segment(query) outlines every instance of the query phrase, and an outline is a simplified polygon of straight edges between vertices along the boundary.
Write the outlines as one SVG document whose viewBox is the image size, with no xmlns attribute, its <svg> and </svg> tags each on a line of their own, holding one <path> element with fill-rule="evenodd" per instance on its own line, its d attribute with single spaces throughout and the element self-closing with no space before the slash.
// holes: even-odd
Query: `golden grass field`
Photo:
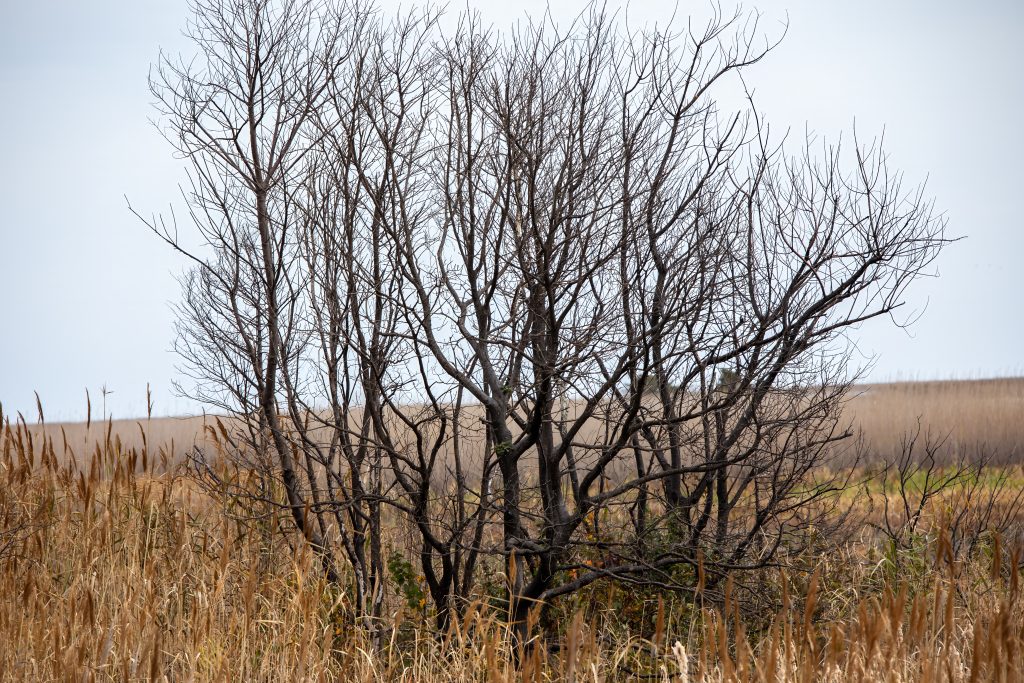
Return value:
<svg viewBox="0 0 1024 683">
<path fill-rule="evenodd" d="M 863 434 L 869 453 L 884 459 L 898 453 L 902 438 L 916 429 L 919 420 L 923 436 L 927 433 L 938 439 L 946 439 L 942 452 L 951 456 L 962 454 L 969 456 L 986 451 L 1002 462 L 1020 463 L 1024 457 L 1024 378 L 1002 378 L 998 379 L 919 382 L 866 385 L 847 404 L 847 415 L 852 426 Z"/>
<path fill-rule="evenodd" d="M 806 571 L 769 572 L 760 577 L 763 592 L 781 597 L 775 616 L 753 620 L 742 614 L 735 599 L 695 604 L 601 585 L 557 606 L 565 615 L 554 646 L 532 648 L 517 668 L 509 654 L 511 640 L 498 611 L 479 601 L 444 634 L 430 632 L 428 615 L 394 600 L 389 602 L 387 640 L 375 646 L 344 619 L 344 596 L 322 581 L 308 553 L 291 553 L 285 525 L 272 520 L 253 525 L 234 520 L 220 503 L 199 489 L 175 464 L 202 431 L 200 418 L 25 427 L 6 415 L 0 439 L 0 681 L 552 681 L 962 681 L 1024 681 L 1024 606 L 1020 597 L 1021 539 L 982 533 L 973 553 L 955 551 L 943 524 L 958 497 L 945 495 L 929 502 L 924 529 L 907 548 L 885 547 L 868 529 L 877 509 L 858 509 L 863 529 L 828 556 L 805 558 Z M 903 434 L 917 425 L 943 437 L 951 455 L 990 449 L 1000 454 L 1001 467 L 1019 487 L 1024 426 L 1024 379 L 872 385 L 851 399 L 847 411 L 871 451 L 883 458 L 898 449 Z M 994 504 L 1009 506 L 1013 486 Z"/>
<path fill-rule="evenodd" d="M 844 420 L 856 434 L 863 436 L 866 453 L 872 458 L 887 459 L 898 453 L 903 438 L 921 428 L 921 435 L 945 440 L 941 453 L 947 456 L 990 452 L 1003 462 L 1020 462 L 1024 457 L 1024 377 L 976 380 L 955 380 L 862 385 L 855 388 L 846 405 Z M 36 425 L 36 415 L 24 415 L 34 435 L 44 433 L 60 447 L 65 439 L 78 453 L 90 452 L 109 437 L 119 440 L 126 449 L 142 449 L 144 432 L 150 443 L 163 449 L 173 461 L 180 462 L 191 447 L 204 439 L 203 426 L 208 421 L 202 417 L 168 417 L 112 420 L 109 424 L 101 421 L 68 423 L 50 423 L 42 427 Z"/>
</svg>

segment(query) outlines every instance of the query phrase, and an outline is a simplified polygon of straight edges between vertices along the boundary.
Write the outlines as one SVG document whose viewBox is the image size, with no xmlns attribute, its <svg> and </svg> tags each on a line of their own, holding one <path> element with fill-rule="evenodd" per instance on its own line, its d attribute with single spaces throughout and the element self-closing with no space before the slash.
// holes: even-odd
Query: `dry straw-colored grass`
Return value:
<svg viewBox="0 0 1024 683">
<path fill-rule="evenodd" d="M 898 453 L 904 436 L 915 431 L 920 423 L 922 435 L 945 441 L 942 452 L 948 459 L 962 455 L 970 458 L 980 454 L 988 454 L 1005 463 L 1019 463 L 1024 457 L 1024 378 L 1003 378 L 999 379 L 915 382 L 864 385 L 846 406 L 846 415 L 855 429 L 863 433 L 870 454 L 880 459 L 887 459 Z"/>
<path fill-rule="evenodd" d="M 765 576 L 766 590 L 780 591 L 783 606 L 773 621 L 750 621 L 729 597 L 721 604 L 681 605 L 608 587 L 557 608 L 567 616 L 551 642 L 529 648 L 516 667 L 500 612 L 479 603 L 446 634 L 431 634 L 423 616 L 391 606 L 385 640 L 374 644 L 347 621 L 344 595 L 320 580 L 308 555 L 290 550 L 293 538 L 272 520 L 244 524 L 235 520 L 148 445 L 154 442 L 143 421 L 138 448 L 129 448 L 105 426 L 92 425 L 104 436 L 63 439 L 7 421 L 0 433 L 0 679 L 13 681 L 170 680 L 282 681 L 305 680 L 386 681 L 608 681 L 612 680 L 705 681 L 1024 681 L 1024 615 L 1019 596 L 1020 554 L 989 542 L 985 557 L 952 558 L 940 532 L 922 543 L 905 565 L 918 567 L 913 576 L 893 576 L 868 537 L 860 538 L 834 557 L 812 559 L 819 569 L 811 575 Z M 651 628 L 624 630 L 612 605 L 633 599 Z M 75 450 L 75 442 L 95 444 L 88 454 Z"/>
<path fill-rule="evenodd" d="M 1001 462 L 1016 463 L 1024 459 L 1024 377 L 978 380 L 925 381 L 862 385 L 855 388 L 845 406 L 844 423 L 864 438 L 865 454 L 872 459 L 887 460 L 898 454 L 904 437 L 921 429 L 922 435 L 946 441 L 941 451 L 947 459 L 962 454 L 970 458 L 981 453 L 993 454 Z M 49 424 L 41 427 L 33 423 L 30 428 L 37 439 L 44 433 L 57 444 L 59 456 L 64 439 L 79 453 L 88 453 L 108 438 L 119 439 L 125 448 L 141 449 L 143 445 L 143 426 L 150 441 L 164 448 L 172 462 L 180 462 L 194 445 L 204 439 L 203 425 L 208 422 L 202 417 L 165 417 L 149 419 L 120 419 L 88 426 L 85 422 Z M 29 422 L 35 422 L 35 415 L 25 415 Z"/>
</svg>

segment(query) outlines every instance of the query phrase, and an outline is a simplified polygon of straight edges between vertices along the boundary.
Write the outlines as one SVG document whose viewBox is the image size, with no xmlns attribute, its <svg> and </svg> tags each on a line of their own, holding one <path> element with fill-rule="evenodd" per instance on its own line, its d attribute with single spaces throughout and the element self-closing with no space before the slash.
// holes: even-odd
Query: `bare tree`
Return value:
<svg viewBox="0 0 1024 683">
<path fill-rule="evenodd" d="M 351 70 L 334 77 L 329 85 L 330 101 L 318 114 L 322 141 L 311 156 L 302 200 L 307 228 L 305 248 L 310 276 L 311 328 L 318 331 L 323 396 L 330 409 L 333 438 L 343 444 L 350 471 L 359 471 L 366 453 L 372 453 L 376 495 L 405 516 L 419 536 L 419 560 L 442 630 L 447 625 L 452 608 L 469 596 L 479 544 L 464 542 L 464 535 L 481 536 L 486 518 L 486 493 L 468 512 L 461 449 L 468 441 L 462 390 L 435 385 L 416 341 L 423 328 L 407 304 L 406 249 L 417 249 L 404 241 L 403 235 L 419 232 L 435 215 L 425 178 L 435 142 L 429 131 L 435 103 L 433 72 L 426 60 L 434 56 L 437 14 L 429 12 L 362 27 L 360 52 Z M 349 445 L 352 424 L 357 424 L 358 449 Z M 319 460 L 329 473 L 334 470 L 333 459 Z M 379 523 L 370 546 L 379 550 Z"/>
<path fill-rule="evenodd" d="M 352 571 L 356 613 L 373 621 L 383 613 L 385 516 L 395 515 L 412 536 L 441 629 L 467 603 L 481 563 L 499 563 L 510 595 L 509 616 L 524 637 L 528 611 L 603 578 L 708 593 L 727 575 L 777 564 L 815 528 L 833 521 L 830 500 L 846 481 L 821 469 L 843 437 L 838 413 L 853 377 L 845 335 L 863 321 L 897 312 L 907 286 L 928 268 L 943 243 L 944 224 L 918 189 L 906 192 L 878 145 L 854 145 L 851 154 L 807 140 L 795 152 L 771 135 L 751 100 L 736 113 L 723 109 L 715 94 L 771 51 L 753 15 L 715 16 L 705 25 L 632 33 L 595 6 L 561 29 L 546 19 L 497 33 L 469 14 L 445 31 L 432 10 L 388 21 L 363 6 L 211 1 L 194 4 L 199 62 L 163 62 L 153 83 L 172 143 L 192 163 L 191 214 L 208 245 L 185 282 L 179 343 L 204 400 L 232 414 L 231 453 L 259 473 L 260 489 L 238 492 L 273 506 L 278 481 L 294 521 L 335 582 L 341 557 Z M 181 248 L 174 234 L 151 222 L 169 242 Z"/>
<path fill-rule="evenodd" d="M 851 380 L 842 334 L 865 320 L 894 312 L 908 283 L 930 264 L 943 240 L 942 225 L 918 192 L 905 193 L 876 148 L 857 147 L 851 174 L 841 171 L 839 148 L 826 148 L 820 161 L 806 148 L 794 159 L 772 145 L 755 110 L 723 116 L 710 94 L 717 81 L 760 60 L 772 46 L 756 47 L 756 25 L 717 16 L 701 33 L 620 36 L 614 23 L 595 10 L 564 33 L 547 26 L 526 26 L 503 41 L 469 23 L 447 46 L 449 74 L 437 149 L 442 215 L 419 235 L 404 220 L 394 238 L 405 245 L 403 273 L 415 295 L 414 314 L 423 331 L 416 340 L 449 379 L 481 403 L 501 479 L 499 500 L 514 620 L 522 623 L 528 608 L 606 577 L 695 590 L 698 561 L 715 581 L 732 571 L 769 566 L 780 548 L 825 519 L 822 501 L 845 484 L 841 477 L 816 478 L 834 443 L 848 435 L 838 429 L 838 410 Z M 632 508 L 633 533 L 616 521 L 624 507 Z M 673 570 L 681 564 L 694 569 L 684 583 Z"/>
<path fill-rule="evenodd" d="M 334 552 L 324 537 L 322 518 L 310 519 L 316 489 L 303 469 L 289 421 L 288 369 L 300 360 L 309 332 L 302 325 L 300 242 L 291 190 L 299 182 L 302 165 L 315 138 L 314 115 L 326 100 L 327 86 L 358 27 L 358 11 L 338 10 L 317 3 L 214 0 L 195 0 L 187 33 L 200 53 L 196 59 L 163 56 L 150 81 L 166 138 L 189 163 L 190 186 L 185 194 L 191 218 L 205 244 L 203 253 L 189 252 L 178 239 L 177 230 L 152 220 L 148 225 L 193 260 L 196 266 L 184 277 L 178 349 L 195 381 L 197 397 L 232 416 L 231 455 L 265 473 L 272 460 L 279 472 L 293 520 L 318 555 L 328 576 L 337 579 Z"/>
<path fill-rule="evenodd" d="M 945 536 L 938 546 L 946 551 L 941 560 L 952 562 L 974 557 L 980 545 L 989 541 L 998 547 L 1003 538 L 1016 540 L 1022 532 L 1018 520 L 1024 501 L 1024 490 L 1012 487 L 1010 470 L 992 466 L 994 457 L 982 447 L 961 450 L 954 459 L 945 461 L 940 457 L 949 437 L 937 438 L 927 433 L 922 437 L 922 429 L 919 423 L 914 431 L 904 435 L 899 453 L 865 481 L 865 499 L 868 504 L 869 523 L 887 544 L 886 555 L 892 573 L 902 572 L 905 555 L 920 561 L 922 553 L 910 553 L 937 535 Z M 926 511 L 938 500 L 944 501 L 944 513 L 926 520 Z"/>
</svg>

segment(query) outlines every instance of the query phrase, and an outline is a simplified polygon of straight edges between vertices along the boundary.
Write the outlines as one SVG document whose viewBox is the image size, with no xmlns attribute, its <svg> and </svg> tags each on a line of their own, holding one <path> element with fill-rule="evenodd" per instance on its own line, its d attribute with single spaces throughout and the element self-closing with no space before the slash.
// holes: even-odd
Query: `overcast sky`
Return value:
<svg viewBox="0 0 1024 683">
<path fill-rule="evenodd" d="M 34 389 L 41 394 L 49 420 L 84 418 L 86 387 L 96 398 L 104 382 L 114 393 L 107 402 L 116 418 L 144 414 L 146 382 L 152 383 L 158 414 L 180 414 L 196 408 L 173 394 L 172 313 L 182 264 L 129 214 L 124 196 L 146 213 L 181 205 L 177 187 L 183 170 L 152 126 L 147 73 L 160 48 L 173 52 L 188 50 L 180 34 L 188 10 L 184 0 L 0 1 L 0 291 L 4 298 L 0 329 L 0 399 L 7 411 L 34 411 Z M 777 36 L 788 16 L 788 34 L 780 47 L 748 75 L 759 105 L 775 129 L 789 128 L 801 136 L 805 127 L 830 139 L 849 134 L 855 121 L 861 139 L 885 132 L 891 165 L 904 171 L 909 184 L 928 180 L 928 192 L 949 218 L 950 233 L 967 238 L 949 247 L 938 262 L 939 277 L 916 283 L 910 303 L 923 314 L 910 333 L 874 322 L 858 332 L 859 362 L 874 357 L 871 380 L 993 376 L 1024 372 L 1021 350 L 1024 234 L 1019 207 L 1024 190 L 1024 77 L 1024 2 L 998 2 L 765 0 L 745 6 L 762 10 L 764 32 Z M 479 4 L 485 18 L 500 27 L 544 8 L 545 2 L 505 1 Z M 657 1 L 633 0 L 628 10 L 631 25 L 666 19 L 669 5 Z M 575 15 L 582 1 L 556 2 L 555 18 Z M 680 2 L 679 11 L 706 14 L 709 4 Z M 396 11 L 399 3 L 383 2 L 384 10 Z"/>
</svg>

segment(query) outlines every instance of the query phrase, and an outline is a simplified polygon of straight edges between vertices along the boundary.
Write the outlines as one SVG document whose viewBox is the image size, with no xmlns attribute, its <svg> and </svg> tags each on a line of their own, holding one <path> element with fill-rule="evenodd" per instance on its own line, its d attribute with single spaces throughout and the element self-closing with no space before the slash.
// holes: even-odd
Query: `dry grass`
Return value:
<svg viewBox="0 0 1024 683">
<path fill-rule="evenodd" d="M 859 386 L 847 404 L 843 421 L 863 435 L 868 456 L 886 461 L 899 452 L 902 437 L 917 430 L 919 420 L 923 435 L 947 440 L 941 452 L 949 458 L 962 453 L 969 456 L 986 451 L 996 454 L 1001 462 L 1020 462 L 1024 456 L 1024 378 L 908 382 Z M 30 427 L 35 439 L 45 434 L 57 444 L 59 453 L 64 439 L 79 453 L 91 453 L 109 437 L 120 442 L 127 449 L 142 449 L 144 431 L 152 444 L 159 444 L 173 463 L 181 462 L 196 442 L 204 438 L 203 426 L 206 421 L 203 417 L 116 419 L 108 423 L 61 423 Z M 35 416 L 25 415 L 27 422 L 35 422 Z"/>
<path fill-rule="evenodd" d="M 923 539 L 899 564 L 911 569 L 898 574 L 869 534 L 854 540 L 833 556 L 808 559 L 818 569 L 812 575 L 764 575 L 763 591 L 779 594 L 782 606 L 775 618 L 760 622 L 741 615 L 736 598 L 712 605 L 664 602 L 662 598 L 603 586 L 557 607 L 566 616 L 554 646 L 533 646 L 515 668 L 500 613 L 480 603 L 446 635 L 431 634 L 423 614 L 406 610 L 394 599 L 385 642 L 374 645 L 346 621 L 345 597 L 319 579 L 308 556 L 289 549 L 290 536 L 271 519 L 242 525 L 156 453 L 153 424 L 142 423 L 134 449 L 110 427 L 99 438 L 83 433 L 64 438 L 7 422 L 0 435 L 0 680 L 129 680 L 576 681 L 635 680 L 684 681 L 1024 681 L 1024 614 L 1019 601 L 1019 552 L 987 542 L 978 557 L 952 558 L 941 530 Z M 973 387 L 983 398 L 996 387 Z M 1008 414 L 998 404 L 989 415 Z M 902 394 L 889 393 L 894 406 Z"/>
<path fill-rule="evenodd" d="M 204 442 L 204 426 L 209 420 L 201 416 L 109 420 L 109 421 L 30 424 L 27 428 L 33 439 L 40 442 L 44 437 L 54 443 L 58 459 L 63 458 L 65 452 L 91 456 L 97 448 L 106 448 L 108 440 L 112 446 L 126 451 L 135 450 L 141 453 L 148 443 L 155 444 L 153 451 L 158 458 L 165 457 L 168 465 L 181 463 L 196 444 Z"/>
<path fill-rule="evenodd" d="M 963 454 L 970 457 L 980 452 L 993 453 L 1001 462 L 1020 463 L 1024 454 L 1024 378 L 1006 378 L 1002 379 L 917 382 L 867 385 L 847 404 L 847 417 L 854 427 L 863 433 L 870 454 L 881 459 L 888 459 L 899 452 L 902 437 L 916 430 L 919 419 L 923 436 L 928 434 L 937 439 L 947 439 L 942 452 L 949 459 Z"/>
</svg>

